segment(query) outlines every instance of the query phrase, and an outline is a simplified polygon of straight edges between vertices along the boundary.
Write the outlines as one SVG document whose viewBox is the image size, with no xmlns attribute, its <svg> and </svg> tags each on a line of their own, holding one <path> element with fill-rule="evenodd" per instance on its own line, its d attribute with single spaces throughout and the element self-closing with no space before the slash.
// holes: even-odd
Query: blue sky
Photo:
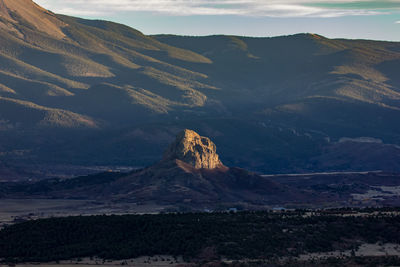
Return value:
<svg viewBox="0 0 400 267">
<path fill-rule="evenodd" d="M 225 34 L 247 36 L 273 36 L 293 34 L 304 32 L 315 33 L 334 38 L 368 39 L 400 41 L 400 0 L 363 1 L 357 0 L 216 0 L 36 0 L 37 3 L 53 12 L 93 19 L 104 19 L 126 24 L 147 34 L 161 34 L 200 35 Z"/>
</svg>

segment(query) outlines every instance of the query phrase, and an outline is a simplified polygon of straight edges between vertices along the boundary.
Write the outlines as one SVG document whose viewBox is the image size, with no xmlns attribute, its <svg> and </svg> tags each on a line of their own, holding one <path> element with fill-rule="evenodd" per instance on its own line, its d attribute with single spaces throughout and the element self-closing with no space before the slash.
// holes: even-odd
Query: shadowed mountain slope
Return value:
<svg viewBox="0 0 400 267">
<path fill-rule="evenodd" d="M 261 205 L 288 202 L 296 202 L 306 199 L 314 199 L 312 195 L 276 183 L 269 179 L 239 168 L 230 168 L 223 165 L 216 151 L 216 146 L 209 138 L 200 136 L 195 132 L 187 129 L 177 135 L 176 139 L 166 151 L 162 160 L 149 167 L 126 174 L 118 173 L 108 173 L 70 179 L 53 179 L 32 183 L 0 184 L 0 192 L 2 197 L 30 197 L 90 199 L 136 202 L 151 202 L 176 205 L 188 203 L 192 206 L 203 205 L 209 205 L 213 206 L 226 203 L 247 203 L 253 205 Z"/>
<path fill-rule="evenodd" d="M 299 172 L 313 170 L 356 170 L 387 169 L 386 160 L 375 151 L 387 151 L 387 158 L 400 159 L 397 151 L 400 144 L 400 83 L 398 72 L 400 65 L 400 44 L 393 42 L 329 39 L 315 34 L 303 34 L 270 38 L 256 38 L 229 36 L 187 37 L 167 35 L 147 36 L 127 26 L 106 21 L 88 20 L 55 14 L 38 6 L 30 0 L 0 0 L 0 102 L 5 103 L 0 110 L 0 144 L 2 159 L 8 161 L 33 160 L 45 163 L 64 162 L 76 164 L 115 164 L 143 166 L 155 161 L 180 130 L 190 128 L 206 134 L 220 143 L 220 150 L 227 163 L 264 172 Z M 381 141 L 379 150 L 371 149 L 362 142 L 355 142 L 356 150 L 344 150 L 339 142 L 342 138 L 355 138 L 370 137 Z M 365 151 L 372 156 L 356 164 L 325 164 L 340 154 L 347 158 L 354 158 L 353 151 Z M 18 145 L 23 155 L 14 153 Z M 392 168 L 400 171 L 400 163 Z"/>
<path fill-rule="evenodd" d="M 101 85 L 109 89 L 101 92 L 110 101 L 121 102 L 118 93 L 114 94 L 122 86 L 127 93 L 126 97 L 131 102 L 119 113 L 137 110 L 134 106 L 142 106 L 144 112 L 164 113 L 173 106 L 191 107 L 204 105 L 205 95 L 196 89 L 200 88 L 215 90 L 212 86 L 202 83 L 206 76 L 168 63 L 177 60 L 209 65 L 210 60 L 193 52 L 165 45 L 137 31 L 125 26 L 103 21 L 90 21 L 56 15 L 38 6 L 29 0 L 18 1 L 4 0 L 1 4 L 0 18 L 4 26 L 0 28 L 1 33 L 0 57 L 3 63 L 0 70 L 2 93 L 11 97 L 45 106 L 50 106 L 87 114 L 92 112 L 90 108 L 80 110 L 81 102 L 85 100 L 86 90 L 92 91 L 91 87 Z M 165 108 L 151 107 L 151 101 L 155 107 L 159 103 Z M 97 119 L 104 119 L 98 114 Z"/>
</svg>

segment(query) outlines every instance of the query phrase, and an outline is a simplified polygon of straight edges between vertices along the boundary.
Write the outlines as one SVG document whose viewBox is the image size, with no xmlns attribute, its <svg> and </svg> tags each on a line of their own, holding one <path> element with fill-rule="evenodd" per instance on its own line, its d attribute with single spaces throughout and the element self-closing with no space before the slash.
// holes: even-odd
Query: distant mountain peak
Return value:
<svg viewBox="0 0 400 267">
<path fill-rule="evenodd" d="M 65 37 L 62 28 L 68 25 L 60 20 L 52 13 L 38 5 L 31 0 L 0 0 L 0 17 L 12 24 L 5 24 L 0 21 L 0 29 L 2 28 L 10 32 L 19 32 L 19 26 L 26 25 L 24 26 L 32 27 L 32 26 L 38 30 L 58 39 L 61 39 Z"/>
<path fill-rule="evenodd" d="M 185 129 L 177 135 L 175 142 L 173 142 L 167 150 L 164 155 L 164 161 L 173 160 L 180 160 L 192 166 L 197 169 L 214 169 L 223 166 L 216 151 L 216 146 L 209 138 L 200 136 L 199 134 L 194 131 L 187 129 Z"/>
</svg>

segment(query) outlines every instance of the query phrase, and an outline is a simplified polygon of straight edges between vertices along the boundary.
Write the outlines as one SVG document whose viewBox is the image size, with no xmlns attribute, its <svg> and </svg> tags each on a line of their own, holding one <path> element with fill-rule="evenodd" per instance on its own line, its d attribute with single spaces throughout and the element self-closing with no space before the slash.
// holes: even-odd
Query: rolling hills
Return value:
<svg viewBox="0 0 400 267">
<path fill-rule="evenodd" d="M 302 34 L 269 38 L 258 38 L 231 36 L 215 36 L 199 37 L 164 35 L 148 36 L 127 26 L 106 21 L 88 20 L 53 13 L 40 7 L 30 0 L 0 0 L 0 160 L 11 164 L 26 163 L 112 164 L 121 165 L 146 166 L 158 160 L 161 153 L 174 138 L 175 134 L 185 128 L 191 128 L 214 139 L 220 149 L 220 154 L 226 164 L 239 166 L 266 173 L 274 173 L 337 170 L 375 170 L 400 171 L 400 126 L 397 121 L 400 114 L 400 43 L 379 41 L 332 39 L 313 34 Z M 373 138 L 376 142 L 364 142 L 362 137 Z"/>
</svg>

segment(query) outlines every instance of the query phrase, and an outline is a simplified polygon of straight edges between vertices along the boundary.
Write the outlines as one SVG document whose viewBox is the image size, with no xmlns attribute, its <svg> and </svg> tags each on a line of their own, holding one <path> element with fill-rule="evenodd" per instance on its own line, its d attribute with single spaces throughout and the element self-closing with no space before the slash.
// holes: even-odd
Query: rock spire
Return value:
<svg viewBox="0 0 400 267">
<path fill-rule="evenodd" d="M 164 155 L 164 160 L 175 160 L 177 159 L 191 165 L 197 169 L 213 169 L 218 167 L 223 166 L 216 151 L 216 146 L 209 138 L 200 136 L 199 134 L 191 130 L 185 129 L 177 135 L 176 140 L 171 144 L 167 150 Z"/>
</svg>

